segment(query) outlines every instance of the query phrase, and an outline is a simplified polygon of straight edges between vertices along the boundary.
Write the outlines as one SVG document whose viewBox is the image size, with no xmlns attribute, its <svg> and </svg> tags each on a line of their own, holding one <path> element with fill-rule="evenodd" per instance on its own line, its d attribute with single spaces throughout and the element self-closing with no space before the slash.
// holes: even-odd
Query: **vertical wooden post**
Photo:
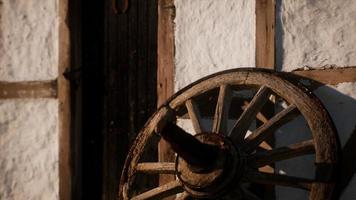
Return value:
<svg viewBox="0 0 356 200">
<path fill-rule="evenodd" d="M 174 0 L 158 0 L 158 30 L 157 37 L 158 35 L 157 48 L 157 62 L 158 66 L 157 71 L 157 84 L 158 106 L 162 105 L 166 99 L 172 95 L 174 91 L 174 25 L 173 23 L 175 11 L 174 4 Z M 158 152 L 158 156 L 160 161 L 174 161 L 174 152 L 170 148 L 168 144 L 163 139 L 159 143 Z M 160 185 L 175 179 L 173 175 L 160 175 Z"/>
<path fill-rule="evenodd" d="M 256 0 L 256 53 L 255 55 L 256 67 L 272 69 L 275 69 L 275 0 Z"/>
<path fill-rule="evenodd" d="M 72 184 L 71 162 L 70 133 L 70 124 L 71 120 L 70 109 L 70 85 L 69 81 L 64 78 L 63 73 L 65 72 L 66 68 L 70 66 L 70 37 L 68 23 L 68 0 L 59 0 L 59 45 L 58 81 L 58 85 L 59 127 L 59 198 L 62 200 L 71 200 Z"/>
<path fill-rule="evenodd" d="M 256 67 L 270 69 L 275 70 L 275 0 L 256 0 L 256 38 L 256 46 L 255 59 Z M 268 118 L 272 117 L 274 113 L 274 104 L 268 102 L 261 111 L 264 115 Z M 264 186 L 262 190 L 264 191 L 264 195 L 266 199 L 275 199 L 275 193 L 274 186 Z M 262 147 L 268 149 L 274 146 L 275 138 L 268 138 L 270 139 L 261 144 Z M 267 166 L 259 169 L 266 172 L 273 173 L 275 169 Z M 261 124 L 256 125 L 262 125 Z"/>
</svg>

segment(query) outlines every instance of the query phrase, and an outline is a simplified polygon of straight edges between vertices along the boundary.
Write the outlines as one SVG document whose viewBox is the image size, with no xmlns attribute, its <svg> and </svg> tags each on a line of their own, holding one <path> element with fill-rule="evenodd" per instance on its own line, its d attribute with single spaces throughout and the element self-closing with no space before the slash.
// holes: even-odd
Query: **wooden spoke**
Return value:
<svg viewBox="0 0 356 200">
<path fill-rule="evenodd" d="M 315 152 L 314 144 L 313 140 L 308 140 L 298 143 L 294 144 L 284 147 L 277 148 L 269 151 L 266 151 L 262 153 L 256 153 L 255 157 L 256 159 L 256 163 L 257 167 L 261 167 L 278 161 L 304 155 L 311 154 Z"/>
<path fill-rule="evenodd" d="M 258 112 L 256 116 L 256 118 L 262 122 L 263 123 L 265 123 L 269 120 L 260 112 Z M 248 101 L 244 101 L 244 105 L 242 106 L 242 110 L 246 110 L 247 106 L 248 108 L 249 103 Z"/>
<path fill-rule="evenodd" d="M 139 172 L 150 173 L 169 174 L 175 174 L 175 163 L 171 162 L 148 162 L 144 163 L 139 163 L 136 168 L 137 171 Z"/>
<path fill-rule="evenodd" d="M 244 175 L 244 179 L 245 179 L 250 182 L 258 183 L 262 184 L 277 185 L 291 187 L 303 189 L 308 190 L 310 190 L 313 182 L 315 181 L 310 179 L 304 178 L 296 177 L 278 174 L 267 173 L 254 171 L 247 171 Z"/>
<path fill-rule="evenodd" d="M 180 182 L 178 181 L 173 181 L 168 183 L 150 190 L 131 198 L 131 200 L 140 200 L 159 199 L 164 198 L 178 193 L 183 192 L 183 189 Z"/>
<path fill-rule="evenodd" d="M 246 138 L 246 145 L 245 143 L 244 148 L 248 151 L 250 151 L 258 147 L 258 145 L 271 135 L 280 127 L 293 119 L 298 115 L 299 115 L 299 111 L 295 105 L 290 105 L 285 109 L 278 113 L 268 121 L 261 126 L 257 129 L 250 135 Z"/>
<path fill-rule="evenodd" d="M 262 86 L 258 91 L 246 109 L 241 115 L 235 124 L 229 135 L 230 135 L 233 140 L 238 143 L 242 143 L 245 137 L 247 131 L 251 123 L 255 117 L 258 112 L 263 106 L 268 99 L 271 93 L 270 89 L 264 86 Z"/>
<path fill-rule="evenodd" d="M 227 85 L 223 85 L 221 86 L 220 87 L 219 96 L 217 101 L 215 113 L 214 118 L 213 127 L 212 131 L 215 133 L 227 134 L 228 116 L 232 98 L 231 91 L 230 87 Z"/>
<path fill-rule="evenodd" d="M 186 192 L 186 191 L 182 193 L 176 196 L 178 196 L 178 197 L 174 199 L 177 200 L 188 200 L 190 196 L 188 192 Z"/>
<path fill-rule="evenodd" d="M 202 125 L 202 120 L 199 109 L 194 100 L 192 99 L 190 99 L 186 101 L 185 104 L 188 111 L 188 114 L 192 122 L 193 126 L 194 129 L 196 134 L 202 133 L 203 132 Z"/>
</svg>

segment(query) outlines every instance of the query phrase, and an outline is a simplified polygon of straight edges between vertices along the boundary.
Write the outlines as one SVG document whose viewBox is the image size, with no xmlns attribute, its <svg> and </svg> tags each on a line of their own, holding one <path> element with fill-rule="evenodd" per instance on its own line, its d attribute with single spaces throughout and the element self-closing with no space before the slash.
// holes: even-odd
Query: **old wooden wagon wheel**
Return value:
<svg viewBox="0 0 356 200">
<path fill-rule="evenodd" d="M 175 199 L 260 199 L 247 189 L 250 183 L 278 185 L 302 189 L 309 192 L 309 199 L 318 199 L 323 200 L 331 198 L 334 181 L 335 171 L 337 167 L 339 146 L 335 129 L 327 113 L 317 98 L 304 88 L 295 85 L 284 79 L 280 73 L 266 70 L 246 69 L 235 69 L 213 74 L 187 86 L 172 97 L 156 111 L 143 128 L 136 139 L 128 155 L 122 174 L 119 191 L 119 199 L 159 199 L 177 194 Z M 298 116 L 303 116 L 311 131 L 311 139 L 272 149 L 264 149 L 260 145 L 278 129 Z M 308 154 L 314 154 L 315 171 L 313 177 L 309 178 L 292 176 L 284 174 L 263 172 L 260 168 L 280 161 Z M 155 135 L 159 135 L 168 141 L 177 154 L 175 162 L 146 162 L 141 160 L 146 145 Z M 137 179 L 138 174 L 174 174 L 176 179 L 169 183 L 140 191 L 135 188 L 134 183 Z M 260 111 L 265 103 L 271 101 L 276 103 L 277 99 L 285 105 L 282 110 L 269 119 L 261 119 L 264 123 L 247 134 L 251 124 L 256 118 L 264 118 Z M 200 101 L 208 98 L 217 90 L 215 111 L 212 115 L 212 130 L 204 130 Z M 231 103 L 242 96 L 237 95 L 242 91 L 253 91 L 252 96 L 235 121 L 233 127 L 228 129 L 228 121 L 235 108 Z M 173 123 L 177 117 L 188 116 L 194 126 L 195 136 L 191 135 Z"/>
</svg>

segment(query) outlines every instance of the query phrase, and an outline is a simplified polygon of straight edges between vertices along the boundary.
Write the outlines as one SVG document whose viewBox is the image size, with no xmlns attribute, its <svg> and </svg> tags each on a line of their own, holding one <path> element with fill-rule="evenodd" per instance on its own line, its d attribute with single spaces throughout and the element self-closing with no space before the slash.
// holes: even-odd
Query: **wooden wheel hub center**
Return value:
<svg viewBox="0 0 356 200">
<path fill-rule="evenodd" d="M 182 158 L 183 157 L 178 156 L 176 162 L 176 173 L 178 177 L 183 184 L 186 190 L 194 197 L 203 198 L 209 197 L 210 198 L 219 196 L 227 191 L 232 180 L 236 180 L 237 174 L 237 169 L 242 167 L 237 167 L 241 164 L 239 153 L 230 140 L 221 135 L 213 133 L 203 133 L 195 136 L 201 143 L 212 146 L 220 150 L 215 154 L 210 152 L 211 155 L 206 155 L 214 160 L 209 165 L 204 167 L 192 165 Z M 202 151 L 202 149 L 196 149 L 196 151 Z"/>
</svg>

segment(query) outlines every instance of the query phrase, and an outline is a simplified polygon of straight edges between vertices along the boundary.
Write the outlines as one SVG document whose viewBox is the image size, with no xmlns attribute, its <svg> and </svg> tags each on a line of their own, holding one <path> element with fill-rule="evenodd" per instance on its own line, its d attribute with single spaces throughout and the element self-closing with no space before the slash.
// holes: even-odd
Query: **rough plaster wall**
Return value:
<svg viewBox="0 0 356 200">
<path fill-rule="evenodd" d="M 58 51 L 58 0 L 0 0 L 0 80 L 5 81 L 44 80 L 55 79 L 57 75 Z"/>
<path fill-rule="evenodd" d="M 175 61 L 175 88 L 177 90 L 202 77 L 215 72 L 231 68 L 242 67 L 253 67 L 255 63 L 255 2 L 248 0 L 175 0 L 176 9 L 175 28 L 175 46 L 176 50 Z"/>
<path fill-rule="evenodd" d="M 58 101 L 54 99 L 11 99 L 9 100 L 0 100 L 0 199 L 13 200 L 49 200 L 58 199 L 59 185 L 58 158 L 58 133 Z M 57 78 L 58 72 L 58 0 L 0 0 L 0 81 L 28 81 L 49 80 Z"/>
<path fill-rule="evenodd" d="M 279 32 L 277 46 L 277 61 L 278 67 L 284 71 L 288 71 L 305 66 L 319 68 L 325 65 L 348 66 L 356 66 L 356 2 L 353 0 L 342 0 L 338 1 L 332 0 L 297 0 L 279 0 L 277 4 L 277 9 L 280 13 L 277 16 L 277 34 Z"/>
<path fill-rule="evenodd" d="M 58 106 L 56 100 L 50 100 L 43 99 L 39 100 L 4 100 L 0 101 L 0 190 L 0 199 L 39 199 L 43 200 L 58 199 L 58 147 Z"/>
</svg>

